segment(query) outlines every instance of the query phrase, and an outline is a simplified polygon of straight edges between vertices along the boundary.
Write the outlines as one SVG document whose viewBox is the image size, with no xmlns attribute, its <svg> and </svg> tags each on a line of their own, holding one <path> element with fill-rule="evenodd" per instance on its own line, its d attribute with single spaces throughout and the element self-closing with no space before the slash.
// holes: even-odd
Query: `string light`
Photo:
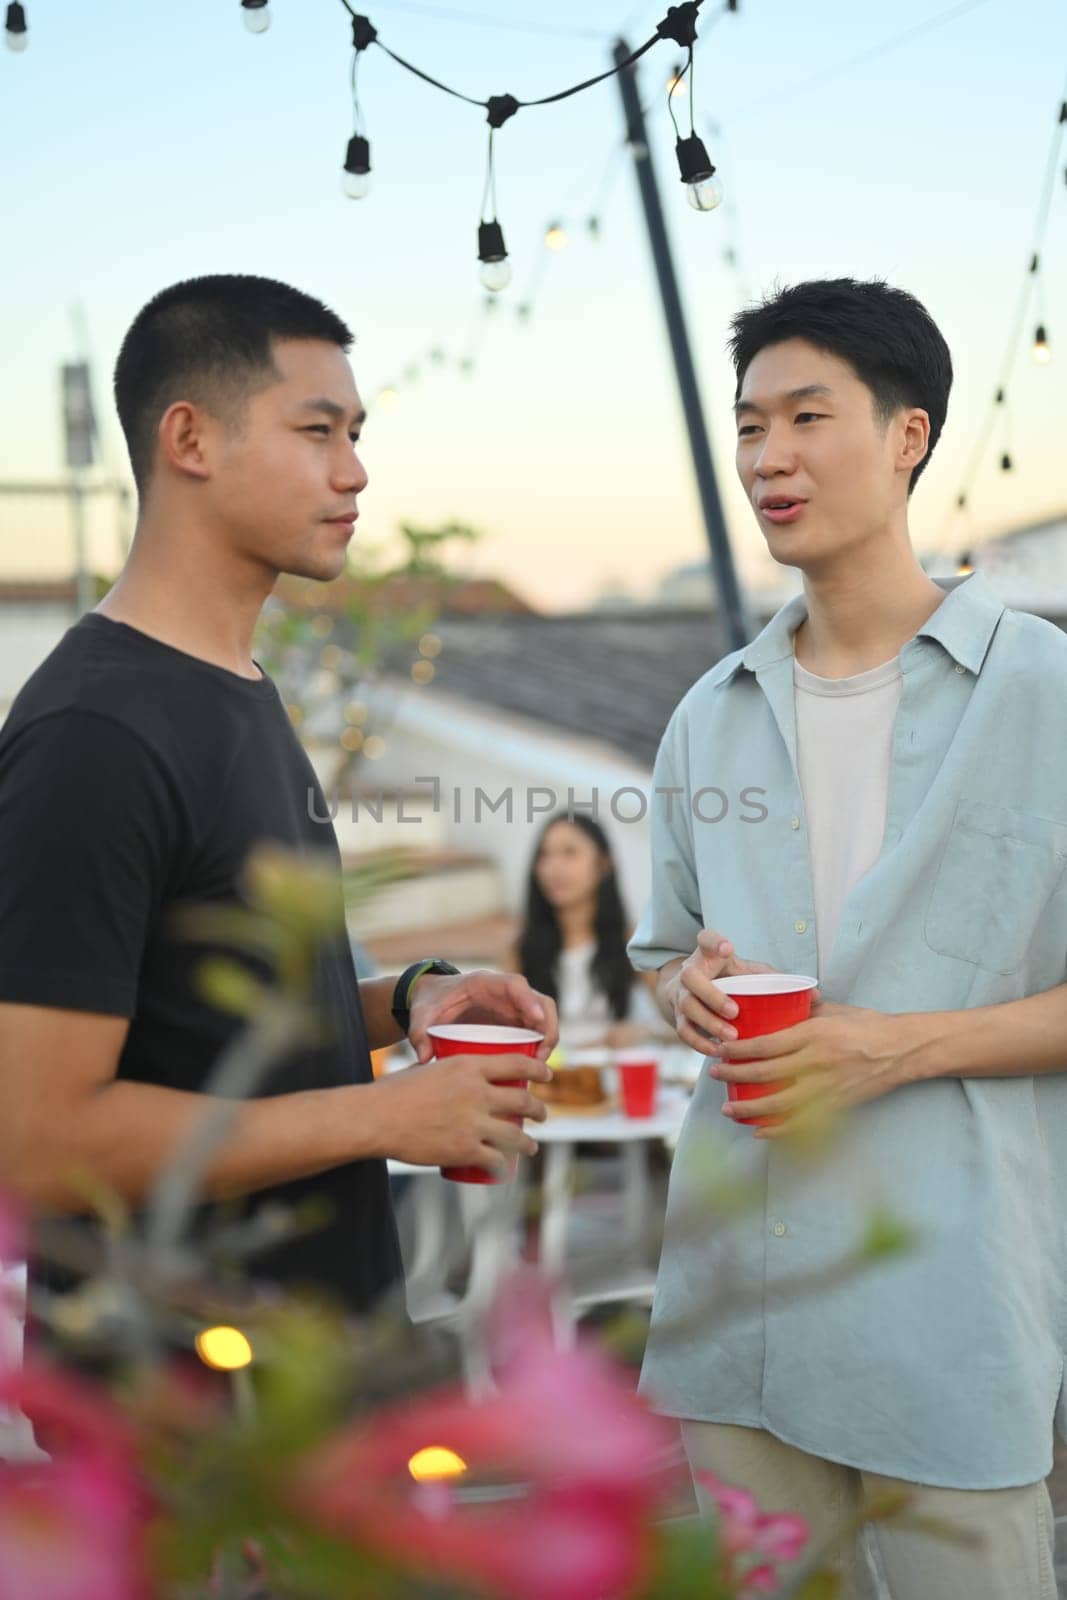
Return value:
<svg viewBox="0 0 1067 1600">
<path fill-rule="evenodd" d="M 689 201 L 699 212 L 714 209 L 722 200 L 722 187 L 704 146 L 692 126 L 692 69 L 697 17 L 704 0 L 686 0 L 672 6 L 645 43 L 605 71 L 568 88 L 532 101 L 520 101 L 510 94 L 496 95 L 482 101 L 459 91 L 402 57 L 383 43 L 369 18 L 354 11 L 349 0 L 341 0 L 352 21 L 355 56 L 352 72 L 353 100 L 357 126 L 347 149 L 344 170 L 345 192 L 358 198 L 366 193 L 370 169 L 369 144 L 361 125 L 356 87 L 359 56 L 374 43 L 395 63 L 435 89 L 486 111 L 489 131 L 486 179 L 478 229 L 478 255 L 481 283 L 491 294 L 499 293 L 511 280 L 511 270 L 496 201 L 494 151 L 494 136 L 521 108 L 552 104 L 582 92 L 634 66 L 656 43 L 668 38 L 689 51 L 687 65 L 674 79 L 689 78 L 691 132 L 684 142 L 678 134 L 677 152 L 682 179 L 687 186 Z M 725 11 L 737 11 L 736 0 L 727 0 Z M 266 0 L 241 0 L 244 5 L 262 5 Z"/>
<path fill-rule="evenodd" d="M 555 221 L 548 225 L 545 235 L 545 247 L 552 252 L 559 252 L 565 249 L 568 241 L 566 233 L 562 223 Z"/>
<path fill-rule="evenodd" d="M 269 6 L 268 0 L 241 0 L 244 24 L 248 31 L 254 34 L 261 34 L 267 31 L 271 25 L 272 17 Z"/>
<path fill-rule="evenodd" d="M 1036 327 L 1031 353 L 1035 362 L 1046 365 L 1052 358 L 1042 300 L 1041 251 L 1049 219 L 1067 119 L 1067 97 L 1058 104 L 1055 125 L 1051 133 L 1044 176 L 1038 202 L 1033 236 L 1035 243 L 1018 296 L 1001 365 L 1001 381 L 995 392 L 992 406 L 986 413 L 964 473 L 963 486 L 956 499 L 954 508 L 946 512 L 941 536 L 942 547 L 958 513 L 967 507 L 969 492 L 981 466 L 997 426 L 998 418 L 1003 418 L 1003 436 L 999 463 L 1001 472 L 1007 474 L 1015 470 L 1009 432 L 1006 387 L 1018 354 L 1032 300 L 1036 297 Z"/>
<path fill-rule="evenodd" d="M 6 7 L 5 22 L 5 43 L 8 49 L 16 53 L 24 51 L 28 44 L 28 30 L 24 5 L 17 3 L 11 3 Z"/>
<path fill-rule="evenodd" d="M 349 199 L 360 199 L 366 197 L 371 185 L 371 167 L 370 144 L 365 132 L 358 91 L 359 68 L 362 55 L 377 38 L 376 30 L 366 17 L 354 15 L 352 19 L 352 37 L 353 53 L 350 80 L 353 114 L 353 133 L 347 144 L 341 179 L 343 192 Z"/>
<path fill-rule="evenodd" d="M 681 180 L 686 186 L 688 203 L 700 213 L 716 209 L 723 201 L 723 189 L 704 142 L 696 132 L 693 89 L 694 47 L 696 40 L 697 5 L 692 4 L 673 7 L 658 28 L 661 36 L 668 37 L 688 50 L 687 59 L 669 90 L 667 102 L 676 136 L 676 154 Z M 674 113 L 673 102 L 683 86 L 689 90 L 690 132 L 686 138 L 681 135 Z"/>
<path fill-rule="evenodd" d="M 412 1478 L 419 1482 L 436 1480 L 463 1475 L 468 1470 L 466 1462 L 455 1452 L 445 1447 L 437 1446 L 428 1446 L 416 1452 L 408 1461 L 408 1470 Z"/>
<path fill-rule="evenodd" d="M 486 290 L 496 293 L 507 287 L 511 280 L 511 270 L 501 225 L 496 221 L 480 222 L 478 232 L 478 258 L 481 263 L 480 280 Z"/>
<path fill-rule="evenodd" d="M 970 551 L 966 551 L 961 554 L 957 568 L 957 575 L 962 576 L 970 575 L 974 570 L 973 559 Z"/>
<path fill-rule="evenodd" d="M 195 1348 L 202 1362 L 213 1369 L 220 1371 L 236 1371 L 251 1364 L 254 1353 L 250 1341 L 239 1329 L 224 1325 L 204 1329 L 195 1337 Z"/>
</svg>

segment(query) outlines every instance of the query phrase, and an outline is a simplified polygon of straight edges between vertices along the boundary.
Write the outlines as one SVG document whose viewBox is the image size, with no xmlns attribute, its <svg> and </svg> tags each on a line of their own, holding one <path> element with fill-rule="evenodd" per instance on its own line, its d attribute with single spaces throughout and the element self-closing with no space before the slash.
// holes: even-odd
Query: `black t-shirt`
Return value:
<svg viewBox="0 0 1067 1600">
<path fill-rule="evenodd" d="M 267 840 L 336 864 L 340 896 L 340 857 L 321 788 L 271 679 L 245 679 L 93 612 L 74 625 L 20 692 L 0 732 L 0 1000 L 131 1018 L 117 1076 L 186 1091 L 202 1090 L 221 1051 L 244 1025 L 239 1017 L 210 1006 L 197 992 L 193 973 L 212 947 L 171 933 L 169 915 L 181 905 L 242 902 L 242 873 L 252 845 Z M 323 1288 L 350 1310 L 365 1311 L 401 1271 L 384 1162 L 364 1159 L 312 1177 L 254 1192 L 236 1207 L 245 1216 L 267 1201 L 291 1204 L 311 1195 L 323 1197 L 331 1219 L 323 1228 L 257 1254 L 250 1269 L 260 1281 Z M 371 1067 L 358 987 L 347 938 L 323 943 L 317 960 L 316 999 L 329 1039 L 291 1053 L 254 1092 L 264 1096 L 371 1081 Z M 31 1277 L 44 1278 L 44 1264 L 31 1263 Z M 262 975 L 256 957 L 237 955 Z"/>
</svg>

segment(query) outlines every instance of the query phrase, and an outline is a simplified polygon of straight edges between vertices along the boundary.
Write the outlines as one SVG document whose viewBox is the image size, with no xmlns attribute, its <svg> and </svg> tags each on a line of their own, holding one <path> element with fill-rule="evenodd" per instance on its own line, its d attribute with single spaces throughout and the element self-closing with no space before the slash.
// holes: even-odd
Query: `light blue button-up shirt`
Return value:
<svg viewBox="0 0 1067 1600">
<path fill-rule="evenodd" d="M 854 1109 L 813 1167 L 719 1115 L 726 1085 L 702 1073 L 677 1148 L 642 1390 L 669 1415 L 762 1427 L 812 1454 L 917 1483 L 979 1490 L 1034 1482 L 1051 1470 L 1053 1414 L 1067 1435 L 1063 1382 L 1067 1327 L 1067 1072 L 1038 1077 L 948 1078 L 912 1084 Z M 635 966 L 650 970 L 694 949 L 699 930 L 713 926 L 746 958 L 818 977 L 824 998 L 889 1013 L 958 1010 L 1026 998 L 1067 982 L 1067 637 L 1044 620 L 1003 608 L 979 574 L 953 584 L 935 614 L 901 650 L 902 690 L 894 730 L 882 853 L 847 898 L 827 971 L 818 972 L 812 877 L 796 755 L 793 634 L 806 612 L 803 597 L 788 603 L 748 647 L 725 658 L 690 690 L 670 721 L 656 763 L 652 810 L 653 894 L 629 949 Z M 916 1247 L 816 1293 L 796 1294 L 788 1281 L 838 1264 L 858 1244 L 865 1219 L 880 1206 L 919 1230 Z M 720 1163 L 757 1180 L 763 1203 L 712 1232 L 681 1228 L 680 1219 L 708 1162 L 709 1139 Z M 729 1281 L 743 1298 L 727 1320 L 701 1324 L 701 1304 Z M 696 1321 L 672 1335 L 673 1319 Z"/>
</svg>

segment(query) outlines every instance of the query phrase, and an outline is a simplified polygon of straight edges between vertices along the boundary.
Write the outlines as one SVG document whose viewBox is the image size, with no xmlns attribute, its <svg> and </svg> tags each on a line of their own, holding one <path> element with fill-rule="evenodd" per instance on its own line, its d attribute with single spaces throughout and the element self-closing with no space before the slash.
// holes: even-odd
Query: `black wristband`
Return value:
<svg viewBox="0 0 1067 1600">
<path fill-rule="evenodd" d="M 413 964 L 404 970 L 398 979 L 394 989 L 391 1011 L 394 1019 L 406 1036 L 410 1027 L 410 1010 L 411 992 L 418 979 L 428 974 L 437 975 L 459 975 L 459 969 L 450 963 L 440 959 L 428 959 Z"/>
</svg>

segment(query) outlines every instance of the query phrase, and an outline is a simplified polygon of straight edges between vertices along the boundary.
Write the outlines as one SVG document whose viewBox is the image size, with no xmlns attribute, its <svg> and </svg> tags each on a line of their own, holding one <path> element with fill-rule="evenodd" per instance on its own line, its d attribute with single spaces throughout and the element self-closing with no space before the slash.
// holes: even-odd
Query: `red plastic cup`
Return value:
<svg viewBox="0 0 1067 1600">
<path fill-rule="evenodd" d="M 658 1069 L 658 1059 L 646 1050 L 635 1048 L 619 1052 L 616 1057 L 623 1111 L 628 1118 L 645 1118 L 654 1115 Z"/>
<path fill-rule="evenodd" d="M 472 1024 L 451 1024 L 430 1027 L 427 1031 L 433 1042 L 436 1059 L 465 1054 L 490 1055 L 521 1055 L 535 1057 L 545 1035 L 529 1030 L 505 1026 Z M 518 1157 L 510 1157 L 507 1178 L 499 1178 L 479 1166 L 454 1166 L 441 1168 L 442 1176 L 452 1181 L 485 1184 L 508 1181 L 514 1177 Z M 527 1088 L 528 1079 L 496 1080 L 501 1086 Z M 508 1118 L 520 1126 L 522 1118 Z"/>
<path fill-rule="evenodd" d="M 750 1039 L 786 1029 L 810 1018 L 813 994 L 818 985 L 818 979 L 796 974 L 769 973 L 744 975 L 713 980 L 721 991 L 730 995 L 739 1008 L 737 1016 L 728 1020 L 736 1030 L 739 1039 Z M 763 1083 L 726 1084 L 729 1101 L 742 1101 L 762 1098 L 789 1087 L 795 1080 L 786 1079 Z M 777 1126 L 784 1120 L 780 1116 L 739 1117 L 735 1120 L 754 1126 Z"/>
</svg>

